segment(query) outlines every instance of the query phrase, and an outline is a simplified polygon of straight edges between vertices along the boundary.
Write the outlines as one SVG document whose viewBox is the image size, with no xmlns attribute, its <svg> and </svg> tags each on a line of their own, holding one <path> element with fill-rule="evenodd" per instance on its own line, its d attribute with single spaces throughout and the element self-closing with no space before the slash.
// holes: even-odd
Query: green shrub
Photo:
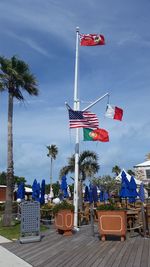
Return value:
<svg viewBox="0 0 150 267">
<path fill-rule="evenodd" d="M 0 203 L 0 212 L 4 212 L 5 207 L 5 203 Z"/>
<path fill-rule="evenodd" d="M 53 214 L 55 215 L 56 214 L 61 210 L 71 210 L 73 212 L 74 211 L 74 207 L 73 204 L 70 203 L 65 200 L 61 202 L 60 203 L 55 205 L 53 208 Z"/>
<path fill-rule="evenodd" d="M 102 205 L 97 207 L 97 210 L 122 210 L 122 208 L 120 208 L 113 204 L 105 204 L 107 205 Z"/>
</svg>

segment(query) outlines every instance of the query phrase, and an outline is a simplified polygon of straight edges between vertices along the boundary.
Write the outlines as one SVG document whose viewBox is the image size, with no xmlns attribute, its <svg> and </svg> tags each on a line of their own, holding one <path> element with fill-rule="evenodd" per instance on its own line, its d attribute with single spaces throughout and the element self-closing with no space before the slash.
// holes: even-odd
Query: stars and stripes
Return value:
<svg viewBox="0 0 150 267">
<path fill-rule="evenodd" d="M 89 111 L 75 111 L 71 109 L 67 110 L 69 111 L 69 127 L 72 128 L 98 128 L 99 126 L 98 118 L 97 118 L 96 114 Z"/>
</svg>

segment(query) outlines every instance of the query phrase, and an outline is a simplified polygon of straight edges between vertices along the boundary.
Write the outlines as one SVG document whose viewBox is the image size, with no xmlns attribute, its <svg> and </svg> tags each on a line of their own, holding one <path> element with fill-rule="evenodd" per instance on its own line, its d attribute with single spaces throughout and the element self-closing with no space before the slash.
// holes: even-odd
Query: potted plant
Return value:
<svg viewBox="0 0 150 267">
<path fill-rule="evenodd" d="M 47 203 L 43 205 L 42 205 L 40 210 L 41 220 L 42 221 L 44 225 L 48 225 L 51 224 L 52 219 L 53 215 L 53 210 L 52 212 L 53 204 L 51 203 Z"/>
<path fill-rule="evenodd" d="M 98 226 L 102 241 L 105 241 L 107 235 L 116 235 L 121 237 L 121 241 L 124 241 L 126 236 L 126 227 L 127 221 L 126 214 L 126 210 L 123 209 L 115 206 L 114 204 L 108 204 L 104 205 L 97 207 L 98 219 Z"/>
<path fill-rule="evenodd" d="M 53 207 L 53 212 L 54 216 L 55 226 L 58 231 L 58 233 L 63 233 L 64 236 L 71 236 L 72 234 L 73 224 L 74 220 L 74 208 L 73 204 L 70 203 L 65 200 L 57 204 Z"/>
</svg>

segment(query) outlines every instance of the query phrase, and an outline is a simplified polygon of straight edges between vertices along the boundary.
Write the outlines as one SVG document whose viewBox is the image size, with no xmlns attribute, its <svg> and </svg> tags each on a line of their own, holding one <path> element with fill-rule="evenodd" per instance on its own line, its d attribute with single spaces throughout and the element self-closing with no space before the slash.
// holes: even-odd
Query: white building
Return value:
<svg viewBox="0 0 150 267">
<path fill-rule="evenodd" d="M 150 183 L 150 160 L 148 160 L 144 162 L 136 165 L 134 166 L 135 176 L 137 179 L 141 181 L 145 184 L 146 184 Z"/>
</svg>

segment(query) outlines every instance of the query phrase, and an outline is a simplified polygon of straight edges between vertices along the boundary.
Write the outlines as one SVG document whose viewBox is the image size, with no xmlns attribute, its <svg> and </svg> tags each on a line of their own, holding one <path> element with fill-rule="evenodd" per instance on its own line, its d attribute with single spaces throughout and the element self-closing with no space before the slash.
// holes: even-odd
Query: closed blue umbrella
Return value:
<svg viewBox="0 0 150 267">
<path fill-rule="evenodd" d="M 122 183 L 125 183 L 127 188 L 129 189 L 130 184 L 129 180 L 128 180 L 125 172 L 123 170 L 121 174 L 122 179 Z"/>
<path fill-rule="evenodd" d="M 121 187 L 120 194 L 119 194 L 121 198 L 125 198 L 130 197 L 130 193 L 128 189 L 127 184 L 124 182 L 122 182 Z"/>
<path fill-rule="evenodd" d="M 21 182 L 18 187 L 17 194 L 17 199 L 21 199 L 21 200 L 25 199 L 25 191 L 24 184 L 25 183 Z"/>
<path fill-rule="evenodd" d="M 126 200 L 126 209 L 127 207 L 127 198 L 130 197 L 130 194 L 127 183 L 124 181 L 123 183 L 122 181 L 121 187 L 120 194 L 119 194 L 121 198 L 125 198 Z"/>
<path fill-rule="evenodd" d="M 36 201 L 40 202 L 40 183 L 37 183 L 37 196 Z"/>
<path fill-rule="evenodd" d="M 143 182 L 142 184 L 141 182 L 138 194 L 140 199 L 142 203 L 141 210 L 142 214 L 143 226 L 144 237 L 146 234 L 146 221 L 145 214 L 144 205 L 143 204 L 145 200 L 145 195 Z"/>
<path fill-rule="evenodd" d="M 43 178 L 41 185 L 41 192 L 40 203 L 43 205 L 45 202 L 45 197 L 44 199 L 45 193 L 45 181 Z"/>
<path fill-rule="evenodd" d="M 131 176 L 131 179 L 129 183 L 129 194 L 130 192 L 129 202 L 132 203 L 136 201 L 136 197 L 138 196 L 137 189 L 137 185 L 133 176 Z"/>
<path fill-rule="evenodd" d="M 143 182 L 142 184 L 141 182 L 138 194 L 141 201 L 144 202 L 145 200 L 145 195 Z"/>
<path fill-rule="evenodd" d="M 85 202 L 89 202 L 89 190 L 87 185 L 85 188 L 84 200 Z"/>
<path fill-rule="evenodd" d="M 67 189 L 67 180 L 66 176 L 62 176 L 61 183 L 61 187 L 60 185 L 64 198 L 68 198 L 69 196 Z"/>
<path fill-rule="evenodd" d="M 89 202 L 92 203 L 93 203 L 93 197 L 92 188 L 92 184 L 90 184 L 89 187 Z"/>
<path fill-rule="evenodd" d="M 104 201 L 108 201 L 109 196 L 107 192 L 105 191 L 103 195 L 103 197 Z"/>
<path fill-rule="evenodd" d="M 96 202 L 94 203 L 98 202 L 98 198 L 97 187 L 95 184 L 92 188 L 93 202 Z"/>
<path fill-rule="evenodd" d="M 36 196 L 37 180 L 36 179 L 33 181 L 32 188 L 32 199 L 35 200 Z"/>
<path fill-rule="evenodd" d="M 89 187 L 90 188 L 89 191 L 89 202 L 91 203 L 95 202 L 94 203 L 98 201 L 98 195 L 97 190 L 97 186 L 95 185 L 90 184 Z"/>
<path fill-rule="evenodd" d="M 35 179 L 32 186 L 32 199 L 36 201 L 40 201 L 39 197 L 40 193 L 40 184 L 36 182 L 38 181 Z"/>
<path fill-rule="evenodd" d="M 104 202 L 104 192 L 102 190 L 100 193 L 100 202 Z"/>
</svg>

